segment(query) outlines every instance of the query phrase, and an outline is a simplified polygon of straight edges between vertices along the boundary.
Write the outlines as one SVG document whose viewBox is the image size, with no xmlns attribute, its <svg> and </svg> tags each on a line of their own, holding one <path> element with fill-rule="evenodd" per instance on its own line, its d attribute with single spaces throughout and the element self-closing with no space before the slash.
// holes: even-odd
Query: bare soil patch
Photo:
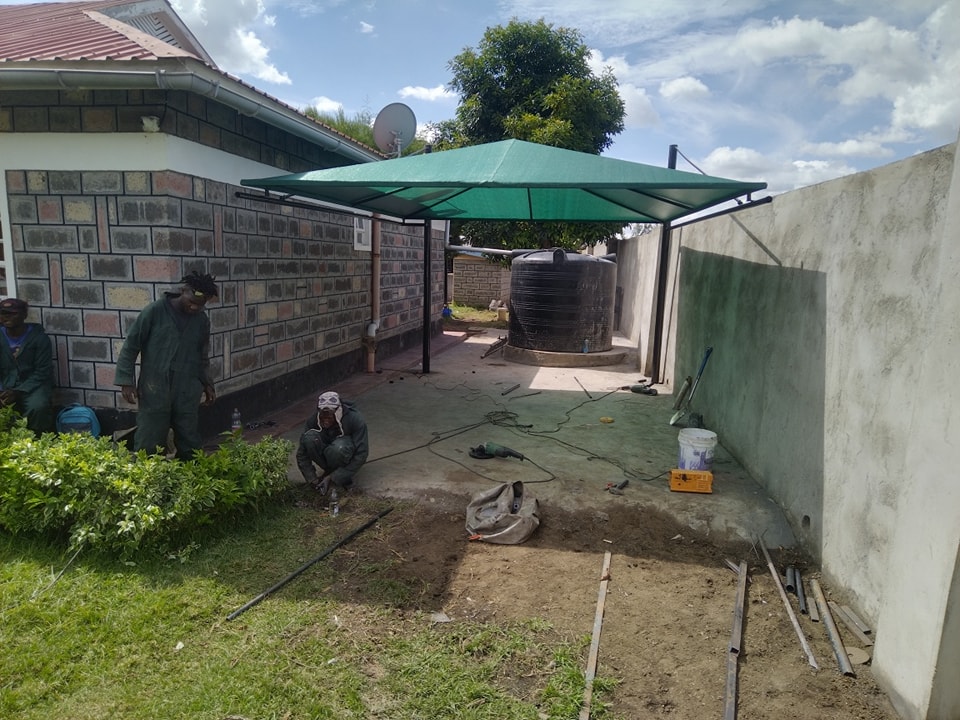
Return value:
<svg viewBox="0 0 960 720">
<path fill-rule="evenodd" d="M 409 590 L 397 607 L 398 624 L 412 611 L 443 612 L 454 622 L 488 622 L 543 618 L 567 639 L 589 638 L 593 632 L 604 552 L 613 553 L 600 642 L 598 675 L 620 679 L 617 689 L 603 698 L 616 718 L 665 717 L 687 720 L 722 717 L 737 576 L 723 561 L 748 561 L 749 577 L 739 669 L 738 714 L 739 718 L 815 720 L 831 719 L 896 720 L 897 715 L 872 676 L 869 665 L 855 665 L 856 678 L 841 675 L 824 626 L 796 613 L 821 669 L 810 668 L 762 554 L 748 544 L 721 546 L 709 541 L 656 510 L 627 506 L 585 516 L 542 504 L 542 525 L 523 545 L 501 546 L 468 542 L 464 526 L 466 499 L 451 495 L 431 498 L 430 502 L 396 504 L 375 528 L 361 534 L 329 559 L 339 575 L 330 595 L 347 602 L 369 602 L 370 597 L 355 569 L 361 565 L 380 567 L 380 579 L 395 582 Z M 355 495 L 348 498 L 337 521 L 345 534 L 388 505 L 386 500 Z M 787 563 L 795 564 L 807 578 L 814 577 L 801 558 L 768 548 L 782 573 Z M 846 632 L 843 640 L 854 647 L 860 645 Z M 318 526 L 332 520 L 318 513 Z M 369 629 L 371 633 L 391 631 L 382 627 Z"/>
</svg>

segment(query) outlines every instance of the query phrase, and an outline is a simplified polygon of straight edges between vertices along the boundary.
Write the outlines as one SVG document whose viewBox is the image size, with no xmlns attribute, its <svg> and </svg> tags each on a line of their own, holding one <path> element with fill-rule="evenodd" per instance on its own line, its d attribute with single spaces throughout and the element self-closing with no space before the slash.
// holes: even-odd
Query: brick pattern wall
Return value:
<svg viewBox="0 0 960 720">
<path fill-rule="evenodd" d="M 18 293 L 31 303 L 30 321 L 42 321 L 54 344 L 58 403 L 81 402 L 96 407 L 106 430 L 105 415 L 117 422 L 132 411 L 113 384 L 115 362 L 127 329 L 144 305 L 179 285 L 182 276 L 195 270 L 216 276 L 221 298 L 207 305 L 212 327 L 211 363 L 219 397 L 229 399 L 201 412 L 213 428 L 227 427 L 231 404 L 238 402 L 250 418 L 364 368 L 365 352 L 361 340 L 371 317 L 371 255 L 353 249 L 353 217 L 342 213 L 292 207 L 235 197 L 248 189 L 178 172 L 44 171 L 7 168 L 8 203 L 0 209 L 9 216 Z M 290 172 L 341 165 L 346 161 L 302 139 L 231 110 L 211 99 L 179 91 L 50 91 L 0 90 L 0 133 L 142 133 L 141 115 L 157 115 L 162 132 Z M 376 349 L 378 360 L 413 345 L 423 337 L 423 226 L 384 223 L 381 234 L 381 320 Z M 443 235 L 435 231 L 432 242 L 431 332 L 438 331 L 443 289 Z"/>
<path fill-rule="evenodd" d="M 126 407 L 113 381 L 116 360 L 127 328 L 146 304 L 179 285 L 180 278 L 191 271 L 207 272 L 217 277 L 221 297 L 207 305 L 212 327 L 211 364 L 219 395 L 223 396 L 345 353 L 360 354 L 360 340 L 370 319 L 371 253 L 353 250 L 353 221 L 350 215 L 285 206 L 235 197 L 242 188 L 174 172 L 59 172 L 23 170 L 6 172 L 10 218 L 19 294 L 32 305 L 31 317 L 41 321 L 54 342 L 60 402 L 81 402 L 99 408 Z M 381 334 L 385 338 L 414 330 L 422 324 L 423 228 L 385 223 L 381 235 L 382 273 Z M 442 243 L 434 243 L 433 315 L 438 317 L 442 301 Z"/>
<path fill-rule="evenodd" d="M 61 133 L 143 133 L 141 116 L 156 116 L 161 132 L 269 165 L 290 173 L 343 165 L 348 161 L 303 139 L 236 111 L 212 99 L 182 91 L 150 90 L 0 90 L 0 132 Z"/>
<path fill-rule="evenodd" d="M 479 307 L 489 307 L 491 300 L 499 300 L 505 305 L 509 302 L 511 277 L 509 268 L 482 258 L 465 255 L 457 255 L 453 261 L 454 288 L 453 293 L 454 302 L 458 304 Z"/>
</svg>

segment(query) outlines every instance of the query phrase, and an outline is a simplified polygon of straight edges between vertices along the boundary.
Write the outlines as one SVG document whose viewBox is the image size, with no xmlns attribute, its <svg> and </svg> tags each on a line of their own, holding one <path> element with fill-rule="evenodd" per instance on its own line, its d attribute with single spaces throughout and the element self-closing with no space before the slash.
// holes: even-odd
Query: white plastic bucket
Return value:
<svg viewBox="0 0 960 720">
<path fill-rule="evenodd" d="M 717 437 L 716 433 L 708 430 L 697 428 L 684 428 L 679 433 L 679 450 L 678 465 L 679 469 L 711 471 L 712 468 Z"/>
</svg>

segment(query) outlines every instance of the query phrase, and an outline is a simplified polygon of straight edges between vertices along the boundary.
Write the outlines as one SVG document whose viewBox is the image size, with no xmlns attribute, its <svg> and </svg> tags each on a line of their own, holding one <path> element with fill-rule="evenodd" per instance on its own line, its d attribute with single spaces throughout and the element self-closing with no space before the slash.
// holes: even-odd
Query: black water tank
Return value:
<svg viewBox="0 0 960 720">
<path fill-rule="evenodd" d="M 519 348 L 556 352 L 597 352 L 611 350 L 616 287 L 616 264 L 608 260 L 558 249 L 529 252 L 513 259 L 511 267 L 511 284 L 509 308 L 509 345 Z"/>
</svg>

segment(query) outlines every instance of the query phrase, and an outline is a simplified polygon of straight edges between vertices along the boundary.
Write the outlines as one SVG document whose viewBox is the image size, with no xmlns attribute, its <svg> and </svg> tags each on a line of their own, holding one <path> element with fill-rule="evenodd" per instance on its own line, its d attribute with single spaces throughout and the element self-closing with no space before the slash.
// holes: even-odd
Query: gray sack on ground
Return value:
<svg viewBox="0 0 960 720">
<path fill-rule="evenodd" d="M 518 482 L 506 483 L 474 495 L 467 507 L 466 516 L 466 529 L 473 539 L 499 544 L 520 544 L 532 535 L 539 525 L 539 502 L 526 494 L 522 482 Z"/>
</svg>

